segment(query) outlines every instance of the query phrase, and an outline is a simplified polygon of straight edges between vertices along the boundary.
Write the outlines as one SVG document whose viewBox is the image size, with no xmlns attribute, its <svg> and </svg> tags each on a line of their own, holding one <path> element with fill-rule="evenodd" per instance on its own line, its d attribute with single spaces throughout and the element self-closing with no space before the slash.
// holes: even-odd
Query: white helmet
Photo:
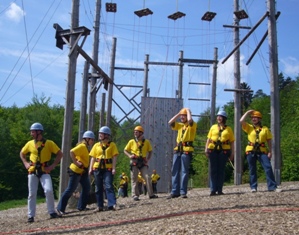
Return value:
<svg viewBox="0 0 299 235">
<path fill-rule="evenodd" d="M 217 114 L 217 116 L 222 116 L 226 118 L 227 118 L 227 113 L 224 111 L 219 111 Z"/>
<path fill-rule="evenodd" d="M 99 133 L 103 133 L 109 135 L 111 135 L 111 131 L 109 127 L 108 126 L 104 126 L 100 128 Z"/>
<path fill-rule="evenodd" d="M 91 131 L 86 131 L 85 133 L 84 131 L 83 138 L 86 138 L 95 139 L 95 136 L 93 132 Z"/>
<path fill-rule="evenodd" d="M 30 128 L 30 131 L 34 130 L 38 130 L 43 131 L 44 130 L 42 125 L 39 123 L 33 123 Z"/>
</svg>

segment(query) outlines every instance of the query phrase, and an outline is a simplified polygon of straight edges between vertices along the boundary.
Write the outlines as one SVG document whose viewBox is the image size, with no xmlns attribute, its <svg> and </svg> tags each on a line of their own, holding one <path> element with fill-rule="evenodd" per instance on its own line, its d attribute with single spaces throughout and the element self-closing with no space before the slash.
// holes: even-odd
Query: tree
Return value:
<svg viewBox="0 0 299 235">
<path fill-rule="evenodd" d="M 247 83 L 244 82 L 240 84 L 240 89 L 245 89 L 249 91 L 247 92 L 242 92 L 241 95 L 241 102 L 242 108 L 241 113 L 245 113 L 243 112 L 248 108 L 252 101 L 253 96 L 252 93 L 253 92 L 248 92 L 252 89 L 251 88 Z"/>
</svg>

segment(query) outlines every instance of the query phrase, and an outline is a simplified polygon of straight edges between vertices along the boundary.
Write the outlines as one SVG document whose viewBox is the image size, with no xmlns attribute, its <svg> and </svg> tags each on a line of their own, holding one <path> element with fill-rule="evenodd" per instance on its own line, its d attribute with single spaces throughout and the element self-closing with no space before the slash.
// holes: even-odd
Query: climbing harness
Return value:
<svg viewBox="0 0 299 235">
<path fill-rule="evenodd" d="M 256 136 L 255 142 L 253 143 L 249 141 L 248 144 L 248 146 L 253 146 L 253 150 L 251 151 L 247 151 L 246 154 L 249 154 L 250 153 L 254 155 L 255 156 L 259 156 L 264 153 L 265 155 L 265 152 L 262 152 L 260 149 L 260 147 L 266 147 L 265 143 L 264 142 L 260 143 L 259 140 L 259 135 L 262 130 L 262 126 L 257 129 L 258 128 L 255 128 Z"/>
<path fill-rule="evenodd" d="M 214 141 L 210 139 L 210 142 L 214 144 L 215 145 L 214 149 L 211 149 L 210 152 L 215 151 L 221 152 L 222 151 L 225 153 L 228 151 L 224 150 L 223 150 L 222 145 L 229 145 L 230 143 L 230 141 L 229 140 L 222 142 L 221 141 L 221 137 L 222 133 L 226 128 L 227 127 L 225 124 L 223 128 L 219 127 L 221 126 L 219 124 L 218 127 L 219 133 L 217 141 Z"/>
<path fill-rule="evenodd" d="M 96 171 L 104 172 L 107 171 L 112 171 L 112 168 L 107 168 L 106 165 L 108 164 L 112 164 L 112 162 L 113 162 L 111 158 L 107 159 L 106 156 L 106 149 L 109 148 L 111 141 L 109 141 L 105 147 L 101 142 L 100 146 L 102 149 L 102 157 L 100 158 L 96 158 L 96 162 L 98 163 L 98 167 L 94 167 L 93 170 Z"/>
<path fill-rule="evenodd" d="M 29 174 L 34 174 L 39 178 L 44 174 L 47 172 L 44 172 L 42 168 L 48 166 L 48 162 L 41 163 L 41 155 L 40 157 L 41 152 L 45 145 L 46 141 L 46 139 L 44 138 L 40 141 L 42 141 L 42 143 L 38 148 L 37 143 L 36 139 L 35 141 L 35 146 L 38 152 L 37 159 L 37 161 L 35 162 L 30 161 L 30 166 L 33 166 L 35 168 L 34 172 L 29 172 Z"/>
<path fill-rule="evenodd" d="M 139 156 L 135 155 L 130 165 L 132 171 L 132 166 L 137 166 L 138 169 L 140 169 L 145 166 L 146 166 L 146 164 L 144 160 L 144 157 L 142 155 L 142 149 L 144 145 L 145 140 L 143 137 L 141 145 L 140 143 L 139 145 L 138 139 L 135 140 L 136 143 L 138 147 L 139 152 Z"/>
</svg>

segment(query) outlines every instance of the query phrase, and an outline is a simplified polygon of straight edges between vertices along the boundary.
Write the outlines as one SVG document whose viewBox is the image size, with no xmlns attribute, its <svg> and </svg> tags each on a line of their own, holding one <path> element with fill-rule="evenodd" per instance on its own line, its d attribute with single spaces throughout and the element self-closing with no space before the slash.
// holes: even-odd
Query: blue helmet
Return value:
<svg viewBox="0 0 299 235">
<path fill-rule="evenodd" d="M 227 118 L 227 113 L 224 111 L 219 111 L 217 114 L 217 116 L 222 116 L 226 118 Z"/>
<path fill-rule="evenodd" d="M 111 131 L 109 127 L 108 126 L 104 126 L 100 128 L 99 133 L 103 133 L 109 135 L 111 135 Z"/>
<path fill-rule="evenodd" d="M 95 136 L 93 132 L 91 131 L 86 131 L 85 133 L 84 131 L 83 138 L 86 138 L 95 139 Z"/>
<path fill-rule="evenodd" d="M 44 131 L 43 126 L 39 123 L 33 123 L 30 128 L 30 131 L 35 130 L 37 130 Z"/>
</svg>

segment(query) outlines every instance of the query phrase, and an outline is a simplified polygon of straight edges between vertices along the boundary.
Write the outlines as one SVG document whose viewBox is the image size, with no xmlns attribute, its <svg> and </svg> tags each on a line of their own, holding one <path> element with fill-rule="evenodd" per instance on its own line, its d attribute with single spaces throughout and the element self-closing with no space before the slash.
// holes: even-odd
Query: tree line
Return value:
<svg viewBox="0 0 299 235">
<path fill-rule="evenodd" d="M 50 106 L 50 98 L 43 97 L 34 97 L 31 102 L 21 108 L 15 106 L 9 107 L 0 107 L 0 139 L 2 145 L 0 151 L 0 202 L 7 200 L 26 198 L 28 194 L 27 181 L 27 171 L 24 167 L 20 159 L 19 154 L 21 149 L 27 141 L 31 139 L 29 128 L 33 122 L 41 122 L 44 128 L 44 138 L 53 140 L 60 146 L 62 142 L 62 138 L 64 111 L 64 107 L 60 105 L 56 105 Z M 299 77 L 293 79 L 289 78 L 285 78 L 280 73 L 279 78 L 280 102 L 280 112 L 281 140 L 281 154 L 282 156 L 281 181 L 295 181 L 299 180 L 299 159 L 297 155 L 299 151 L 299 144 L 297 140 L 299 129 L 299 125 L 297 121 L 299 117 Z M 210 127 L 210 110 L 204 110 L 200 118 L 197 122 L 198 126 L 195 147 L 196 150 L 192 161 L 190 173 L 190 178 L 193 182 L 193 187 L 207 187 L 208 183 L 208 161 L 204 154 L 204 147 L 206 140 L 207 133 Z M 130 119 L 123 122 L 120 128 L 115 125 L 111 126 L 113 135 L 113 139 L 116 143 L 120 153 L 117 163 L 117 174 L 115 178 L 115 185 L 117 185 L 119 180 L 117 176 L 123 172 L 129 173 L 129 159 L 123 154 L 123 150 L 126 144 L 133 134 L 132 129 L 137 123 Z M 270 128 L 270 96 L 263 93 L 262 89 L 253 93 L 244 93 L 241 99 L 242 107 L 242 113 L 249 109 L 253 109 L 261 111 L 263 115 L 262 123 Z M 75 146 L 78 141 L 78 129 L 80 118 L 80 111 L 74 111 L 72 141 L 72 146 Z M 227 124 L 234 129 L 234 104 L 231 100 L 222 108 L 227 112 L 228 116 Z M 231 164 L 227 164 L 225 184 L 232 184 L 234 180 L 233 168 Z M 57 191 L 59 183 L 59 166 L 52 173 L 54 187 Z M 242 179 L 244 183 L 248 183 L 248 170 L 245 158 L 241 156 L 244 161 L 244 167 Z M 247 141 L 247 136 L 242 132 L 242 151 L 244 151 Z M 260 181 L 265 181 L 263 170 L 259 167 L 258 175 Z M 240 88 L 245 89 L 250 89 L 247 83 L 242 83 Z M 99 123 L 99 115 L 95 115 L 95 123 Z M 99 125 L 94 131 L 97 137 Z M 39 195 L 43 197 L 43 192 L 39 191 Z"/>
</svg>

